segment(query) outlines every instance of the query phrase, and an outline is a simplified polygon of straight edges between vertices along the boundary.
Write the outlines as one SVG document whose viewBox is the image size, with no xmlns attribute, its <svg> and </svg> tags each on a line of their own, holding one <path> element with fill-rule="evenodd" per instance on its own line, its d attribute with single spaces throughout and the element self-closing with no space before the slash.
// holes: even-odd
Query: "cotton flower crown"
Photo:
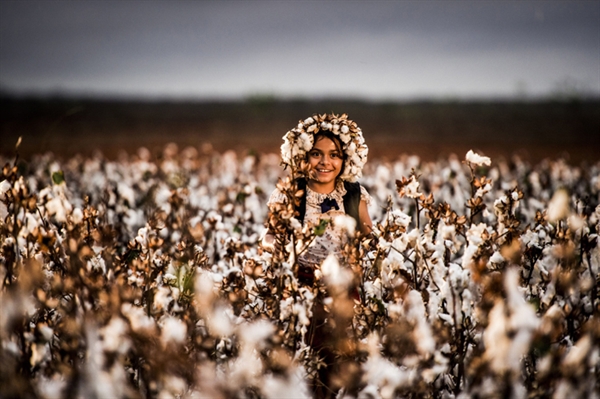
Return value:
<svg viewBox="0 0 600 399">
<path fill-rule="evenodd" d="M 362 169 L 367 160 L 368 148 L 364 140 L 361 130 L 354 121 L 349 119 L 345 113 L 340 116 L 334 114 L 315 115 L 299 122 L 297 126 L 286 133 L 283 138 L 284 142 L 281 147 L 282 163 L 291 167 L 292 171 L 303 174 L 299 167 L 306 158 L 306 153 L 311 150 L 314 144 L 314 136 L 321 132 L 330 131 L 340 139 L 345 158 L 343 171 L 338 178 L 345 181 L 354 182 L 362 176 Z"/>
</svg>

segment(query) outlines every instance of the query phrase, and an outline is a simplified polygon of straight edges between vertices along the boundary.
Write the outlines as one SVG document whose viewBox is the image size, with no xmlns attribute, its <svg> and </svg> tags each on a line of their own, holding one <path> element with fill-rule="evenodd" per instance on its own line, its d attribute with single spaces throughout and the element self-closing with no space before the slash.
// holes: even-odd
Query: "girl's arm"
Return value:
<svg viewBox="0 0 600 399">
<path fill-rule="evenodd" d="M 368 211 L 367 204 L 365 200 L 361 199 L 359 206 L 359 229 L 362 235 L 366 235 L 372 232 L 372 222 Z"/>
</svg>

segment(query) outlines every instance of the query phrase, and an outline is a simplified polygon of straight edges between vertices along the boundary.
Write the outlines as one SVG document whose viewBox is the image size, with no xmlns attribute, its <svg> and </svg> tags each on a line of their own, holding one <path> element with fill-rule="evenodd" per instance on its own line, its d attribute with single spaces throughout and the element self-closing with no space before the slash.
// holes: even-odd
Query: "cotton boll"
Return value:
<svg viewBox="0 0 600 399">
<path fill-rule="evenodd" d="M 411 176 L 410 184 L 409 182 L 404 188 L 404 192 L 407 197 L 412 198 L 416 198 L 420 197 L 421 193 L 420 194 L 419 189 L 420 183 L 416 180 L 415 176 Z"/>
<path fill-rule="evenodd" d="M 549 305 L 554 298 L 556 293 L 554 284 L 549 284 L 540 299 L 542 304 L 546 305 L 544 306 L 549 306 Z"/>
<path fill-rule="evenodd" d="M 527 230 L 527 231 L 522 234 L 521 234 L 520 238 L 521 242 L 524 246 L 529 247 L 535 246 L 536 247 L 540 247 L 539 239 L 539 235 L 535 232 L 531 230 Z"/>
<path fill-rule="evenodd" d="M 321 270 L 325 278 L 326 283 L 331 287 L 337 290 L 342 290 L 347 288 L 352 281 L 353 277 L 352 272 L 346 268 L 342 268 L 334 254 L 330 254 L 325 260 L 321 266 Z"/>
<path fill-rule="evenodd" d="M 346 231 L 349 236 L 353 236 L 355 232 L 356 228 L 356 220 L 352 217 L 345 214 L 335 216 L 334 221 L 334 226 L 343 230 Z"/>
<path fill-rule="evenodd" d="M 243 325 L 237 332 L 240 337 L 241 344 L 238 358 L 232 362 L 231 369 L 231 378 L 240 387 L 247 384 L 258 385 L 263 372 L 263 364 L 258 355 L 266 346 L 266 341 L 275 331 L 274 326 L 269 322 L 265 320 L 260 320 L 255 322 Z"/>
<path fill-rule="evenodd" d="M 154 198 L 156 205 L 169 214 L 171 210 L 171 206 L 168 202 L 172 194 L 170 189 L 164 184 L 161 184 L 156 190 Z"/>
<path fill-rule="evenodd" d="M 303 227 L 303 226 L 297 218 L 293 217 L 291 218 L 290 219 L 290 224 L 292 228 L 296 231 L 301 231 Z"/>
<path fill-rule="evenodd" d="M 408 294 L 406 300 L 406 305 L 408 309 L 406 314 L 408 319 L 415 323 L 415 330 L 414 332 L 417 349 L 422 356 L 426 357 L 435 350 L 435 340 L 433 337 L 431 329 L 427 321 L 424 303 L 420 292 L 412 290 Z"/>
<path fill-rule="evenodd" d="M 384 189 L 385 187 L 389 182 L 391 178 L 391 173 L 390 168 L 385 165 L 378 165 L 376 169 L 375 176 L 375 180 L 377 185 L 379 189 Z"/>
<path fill-rule="evenodd" d="M 41 337 L 44 341 L 45 342 L 51 342 L 54 336 L 54 330 L 44 323 L 41 323 L 37 325 L 37 329 L 41 336 Z"/>
<path fill-rule="evenodd" d="M 469 150 L 466 155 L 466 160 L 471 163 L 475 165 L 480 166 L 484 165 L 488 166 L 492 163 L 489 157 L 481 156 L 471 150 Z"/>
<path fill-rule="evenodd" d="M 390 251 L 388 257 L 390 260 L 397 259 L 401 262 L 398 263 L 403 263 L 403 259 L 400 254 L 396 253 L 398 252 L 403 253 L 408 247 L 412 247 L 416 244 L 419 234 L 420 234 L 419 230 L 415 228 L 402 235 L 394 240 L 392 244 L 387 243 L 386 241 L 381 238 L 379 240 L 378 247 L 382 250 L 388 250 L 392 245 L 395 249 L 395 251 Z"/>
<path fill-rule="evenodd" d="M 67 220 L 67 215 L 71 213 L 72 209 L 71 204 L 67 200 L 60 197 L 54 197 L 46 203 L 46 208 L 49 214 L 55 218 L 58 222 L 65 223 Z"/>
<path fill-rule="evenodd" d="M 516 269 L 508 269 L 505 276 L 506 303 L 499 298 L 489 315 L 489 323 L 484 333 L 484 344 L 486 348 L 485 357 L 490 363 L 493 370 L 500 373 L 509 370 L 516 374 L 521 370 L 521 358 L 528 352 L 533 333 L 538 327 L 540 323 L 531 305 L 527 303 L 520 292 L 518 283 L 519 273 Z"/>
<path fill-rule="evenodd" d="M 106 272 L 106 265 L 104 260 L 100 254 L 89 259 L 86 265 L 88 271 L 99 272 L 103 274 L 107 273 Z"/>
<path fill-rule="evenodd" d="M 12 185 L 6 180 L 4 180 L 0 182 L 0 200 L 4 200 L 5 198 L 6 192 L 12 188 Z"/>
<path fill-rule="evenodd" d="M 486 349 L 485 356 L 490 363 L 490 367 L 497 372 L 501 373 L 508 369 L 506 355 L 509 351 L 510 345 L 510 340 L 507 336 L 506 327 L 507 323 L 504 316 L 505 310 L 503 302 L 498 300 L 490 312 L 488 316 L 489 321 L 483 335 L 483 341 Z"/>
<path fill-rule="evenodd" d="M 374 282 L 369 281 L 365 281 L 364 285 L 364 289 L 367 298 L 375 298 L 381 300 L 383 292 L 383 287 L 382 282 L 378 277 Z"/>
<path fill-rule="evenodd" d="M 66 396 L 64 390 L 67 385 L 67 380 L 62 377 L 57 373 L 53 376 L 49 378 L 43 375 L 39 376 L 36 380 L 37 385 L 36 390 L 36 394 L 41 398 L 46 399 L 50 399 L 61 398 Z"/>
<path fill-rule="evenodd" d="M 131 207 L 135 207 L 136 204 L 135 199 L 135 193 L 132 187 L 124 182 L 120 182 L 117 187 L 117 191 L 121 199 L 122 199 L 127 202 L 128 206 Z"/>
<path fill-rule="evenodd" d="M 283 162 L 289 164 L 291 161 L 291 159 L 289 155 L 291 152 L 291 144 L 287 141 L 282 144 L 280 149 L 281 151 L 282 157 Z"/>
<path fill-rule="evenodd" d="M 121 306 L 121 310 L 124 316 L 128 318 L 134 331 L 149 330 L 154 330 L 156 326 L 154 319 L 147 316 L 144 310 L 140 307 L 135 306 L 129 303 L 125 303 Z"/>
<path fill-rule="evenodd" d="M 123 220 L 126 226 L 127 226 L 133 230 L 137 229 L 146 224 L 146 219 L 142 209 L 128 209 L 125 213 Z"/>
<path fill-rule="evenodd" d="M 292 370 L 289 375 L 283 376 L 268 374 L 262 378 L 262 383 L 261 390 L 267 399 L 309 399 L 313 397 L 310 394 L 306 383 L 305 378 L 299 370 Z"/>
<path fill-rule="evenodd" d="M 258 320 L 254 322 L 243 326 L 238 333 L 242 342 L 242 345 L 246 345 L 250 348 L 255 349 L 259 351 L 265 348 L 266 342 L 275 332 L 275 328 L 273 324 L 266 320 Z"/>
<path fill-rule="evenodd" d="M 183 397 L 188 387 L 187 383 L 184 379 L 180 377 L 176 377 L 172 375 L 166 375 L 163 380 L 163 388 L 158 395 L 158 399 L 166 399 L 179 398 Z"/>
<path fill-rule="evenodd" d="M 370 384 L 366 386 L 358 393 L 358 395 L 357 399 L 377 399 L 381 397 L 379 393 L 379 391 L 378 387 L 372 384 Z"/>
<path fill-rule="evenodd" d="M 519 273 L 516 269 L 512 268 L 507 270 L 505 277 L 505 288 L 507 295 L 508 304 L 513 314 L 511 318 L 511 327 L 518 329 L 533 330 L 538 327 L 539 321 L 532 306 L 526 302 L 520 290 L 519 280 L 520 278 Z"/>
<path fill-rule="evenodd" d="M 309 326 L 310 324 L 310 320 L 308 312 L 306 308 L 303 304 L 299 303 L 296 303 L 292 305 L 292 310 L 293 314 L 297 315 L 299 324 L 305 326 Z"/>
<path fill-rule="evenodd" d="M 294 301 L 294 298 L 290 297 L 287 298 L 280 301 L 279 306 L 280 313 L 279 317 L 281 321 L 288 319 L 293 313 L 294 315 L 294 309 L 293 305 Z"/>
<path fill-rule="evenodd" d="M 82 208 L 76 207 L 73 211 L 71 215 L 72 220 L 74 224 L 80 224 L 83 220 L 83 213 L 81 209 Z"/>
<path fill-rule="evenodd" d="M 3 202 L 0 202 L 0 223 L 3 223 L 8 215 L 8 210 L 6 206 Z"/>
<path fill-rule="evenodd" d="M 128 331 L 128 325 L 123 319 L 117 316 L 113 316 L 108 324 L 100 330 L 100 336 L 103 342 L 103 347 L 105 351 L 112 352 L 126 353 L 130 346 L 130 341 L 126 334 Z"/>
<path fill-rule="evenodd" d="M 171 295 L 171 289 L 166 286 L 160 286 L 156 291 L 154 298 L 153 307 L 157 310 L 165 310 L 169 309 L 169 307 L 173 299 Z M 177 280 L 176 276 L 169 274 L 165 274 L 162 278 L 168 281 L 173 281 L 173 282 Z"/>
<path fill-rule="evenodd" d="M 187 325 L 182 321 L 174 317 L 168 316 L 162 323 L 161 341 L 165 346 L 171 343 L 179 344 L 184 343 L 187 337 Z"/>
<path fill-rule="evenodd" d="M 139 229 L 136 238 L 135 236 L 135 241 L 139 243 L 141 245 L 146 245 L 148 238 L 148 228 L 146 227 L 144 227 Z"/>
<path fill-rule="evenodd" d="M 381 356 L 377 347 L 378 340 L 374 340 L 370 335 L 369 340 L 369 356 L 367 360 L 363 365 L 363 382 L 368 386 L 373 386 L 378 388 L 382 399 L 390 399 L 394 397 L 394 392 L 399 388 L 410 386 L 411 382 L 416 378 L 415 372 L 409 369 L 401 368 Z"/>
<path fill-rule="evenodd" d="M 19 232 L 19 236 L 25 238 L 30 234 L 34 233 L 37 228 L 41 226 L 41 222 L 36 215 L 29 213 L 24 213 L 23 216 L 19 215 L 19 218 L 24 219 L 24 223 L 22 228 Z"/>
<path fill-rule="evenodd" d="M 572 369 L 583 366 L 584 364 L 584 360 L 588 355 L 592 347 L 592 343 L 589 335 L 585 335 L 572 347 L 570 349 L 563 361 L 563 365 L 567 368 Z"/>
<path fill-rule="evenodd" d="M 392 210 L 391 215 L 395 224 L 406 229 L 407 228 L 409 227 L 411 220 L 412 220 L 410 216 L 403 212 L 399 210 Z M 415 231 L 414 229 L 413 232 Z"/>
<path fill-rule="evenodd" d="M 303 133 L 299 136 L 298 141 L 300 145 L 300 146 L 304 151 L 308 151 L 312 149 L 314 140 L 314 136 L 306 133 Z"/>
<path fill-rule="evenodd" d="M 568 225 L 571 230 L 575 232 L 578 231 L 586 226 L 585 220 L 580 216 L 576 214 L 572 214 L 574 215 L 569 216 L 567 220 Z"/>
<path fill-rule="evenodd" d="M 462 305 L 461 310 L 463 314 L 463 319 L 465 319 L 472 316 L 473 312 L 474 301 L 473 294 L 468 289 L 464 289 L 461 294 L 462 298 Z"/>
<path fill-rule="evenodd" d="M 38 367 L 43 362 L 50 360 L 50 348 L 48 343 L 34 343 L 31 347 L 31 352 L 30 363 L 32 367 Z"/>
<path fill-rule="evenodd" d="M 231 335 L 234 329 L 228 314 L 228 309 L 222 305 L 218 305 L 211 314 L 207 316 L 207 320 L 206 320 L 209 330 L 213 335 L 222 337 Z"/>
<path fill-rule="evenodd" d="M 560 189 L 555 192 L 548 206 L 547 215 L 549 222 L 555 222 L 565 218 L 569 215 L 570 211 L 570 200 L 568 192 L 564 189 Z"/>
<path fill-rule="evenodd" d="M 501 255 L 499 251 L 495 251 L 491 257 L 490 256 L 489 262 L 492 264 L 501 264 L 507 260 Z"/>
<path fill-rule="evenodd" d="M 483 243 L 483 239 L 482 236 L 485 231 L 486 231 L 487 227 L 487 225 L 483 223 L 480 223 L 476 225 L 471 225 L 466 235 L 467 237 L 467 241 L 472 245 L 479 245 Z"/>
<path fill-rule="evenodd" d="M 225 204 L 221 210 L 225 216 L 231 216 L 231 214 L 233 214 L 234 207 L 233 204 Z"/>
</svg>

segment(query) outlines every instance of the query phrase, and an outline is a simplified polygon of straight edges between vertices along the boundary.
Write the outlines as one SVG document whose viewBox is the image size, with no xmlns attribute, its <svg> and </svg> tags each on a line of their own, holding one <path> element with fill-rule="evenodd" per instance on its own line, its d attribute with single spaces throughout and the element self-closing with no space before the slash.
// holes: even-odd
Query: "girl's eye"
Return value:
<svg viewBox="0 0 600 399">
<path fill-rule="evenodd" d="M 337 153 L 332 153 L 331 156 L 333 158 L 340 158 L 340 155 Z"/>
<path fill-rule="evenodd" d="M 315 151 L 316 152 L 311 152 L 309 155 L 312 157 L 319 157 L 319 153 Z"/>
</svg>

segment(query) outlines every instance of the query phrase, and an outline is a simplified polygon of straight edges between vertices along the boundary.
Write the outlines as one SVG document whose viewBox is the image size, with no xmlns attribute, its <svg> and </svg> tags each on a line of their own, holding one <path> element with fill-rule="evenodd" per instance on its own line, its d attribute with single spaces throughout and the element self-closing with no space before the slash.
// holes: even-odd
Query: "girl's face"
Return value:
<svg viewBox="0 0 600 399">
<path fill-rule="evenodd" d="M 317 140 L 308 154 L 308 161 L 312 171 L 311 179 L 309 181 L 310 188 L 318 192 L 329 193 L 335 189 L 335 180 L 342 170 L 343 164 L 343 155 L 341 151 L 331 139 L 326 137 L 322 137 Z"/>
</svg>

